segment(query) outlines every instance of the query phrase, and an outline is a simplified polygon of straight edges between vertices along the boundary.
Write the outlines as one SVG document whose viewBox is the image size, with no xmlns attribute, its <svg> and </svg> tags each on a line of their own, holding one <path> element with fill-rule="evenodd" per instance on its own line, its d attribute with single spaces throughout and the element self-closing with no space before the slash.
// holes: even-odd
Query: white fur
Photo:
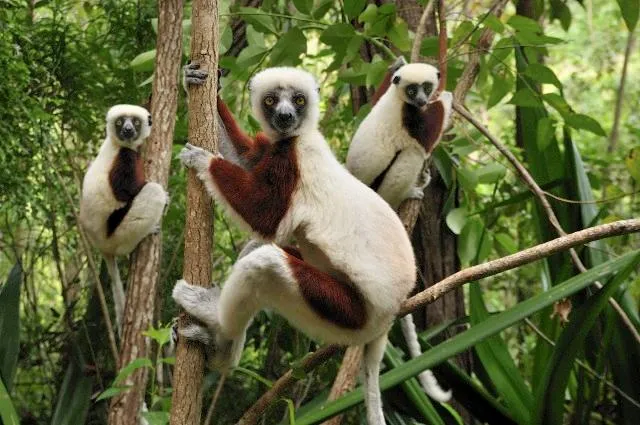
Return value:
<svg viewBox="0 0 640 425">
<path fill-rule="evenodd" d="M 438 83 L 437 68 L 426 64 L 407 64 L 393 74 L 401 77 L 400 86 L 392 84 L 357 129 L 348 151 L 346 163 L 347 169 L 365 184 L 370 185 L 385 169 L 390 164 L 397 152 L 401 152 L 389 170 L 377 191 L 395 210 L 407 198 L 419 198 L 423 188 L 419 181 L 420 175 L 428 155 L 424 148 L 412 138 L 403 126 L 402 109 L 406 99 L 404 87 L 412 83 L 431 82 L 435 88 Z M 445 128 L 450 115 L 452 95 L 448 92 L 443 92 L 440 97 L 445 104 Z"/>
<path fill-rule="evenodd" d="M 409 239 L 399 218 L 384 200 L 352 175 L 337 161 L 317 127 L 319 114 L 315 79 L 305 72 L 287 68 L 275 68 L 258 73 L 251 82 L 253 113 L 263 123 L 263 130 L 273 138 L 277 136 L 263 117 L 258 99 L 267 91 L 278 86 L 289 85 L 305 92 L 308 102 L 306 120 L 298 131 L 294 149 L 297 157 L 300 179 L 294 192 L 289 210 L 279 224 L 274 238 L 261 246 L 255 243 L 244 251 L 224 285 L 217 305 L 202 309 L 189 302 L 186 295 L 192 288 L 184 282 L 175 286 L 173 298 L 189 312 L 206 323 L 217 318 L 217 323 L 210 326 L 227 340 L 234 341 L 233 358 L 228 358 L 224 368 L 236 365 L 246 329 L 251 319 L 260 309 L 271 308 L 289 320 L 292 324 L 311 336 L 329 343 L 350 344 L 366 344 L 368 353 L 365 360 L 368 415 L 371 425 L 384 425 L 378 381 L 379 367 L 387 332 L 400 307 L 415 284 L 415 260 Z M 303 297 L 287 261 L 286 253 L 278 246 L 290 243 L 292 239 L 296 240 L 306 263 L 332 275 L 345 276 L 355 285 L 365 301 L 367 320 L 362 329 L 345 329 L 318 315 Z M 193 166 L 211 194 L 222 204 L 227 204 L 208 170 L 212 155 L 200 149 L 188 146 L 180 156 L 187 166 Z"/>
<path fill-rule="evenodd" d="M 134 105 L 116 105 L 110 109 L 107 115 L 107 135 L 97 155 L 84 176 L 80 206 L 80 222 L 90 243 L 98 249 L 105 258 L 112 283 L 112 287 L 116 309 L 116 321 L 120 330 L 125 297 L 115 257 L 129 254 L 143 238 L 157 229 L 168 198 L 164 188 L 156 183 L 148 182 L 134 199 L 127 214 L 111 236 L 107 237 L 107 220 L 113 211 L 122 207 L 126 204 L 117 200 L 114 195 L 109 182 L 109 173 L 122 145 L 114 134 L 114 121 L 121 115 L 137 116 L 142 122 L 139 137 L 129 145 L 137 148 L 150 133 L 147 110 Z"/>
</svg>

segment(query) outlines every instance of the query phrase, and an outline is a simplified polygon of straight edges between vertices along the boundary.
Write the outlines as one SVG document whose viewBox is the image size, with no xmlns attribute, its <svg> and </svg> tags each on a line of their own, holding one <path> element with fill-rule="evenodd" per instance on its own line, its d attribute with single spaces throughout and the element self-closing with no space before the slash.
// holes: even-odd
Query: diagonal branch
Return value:
<svg viewBox="0 0 640 425">
<path fill-rule="evenodd" d="M 493 145 L 502 153 L 513 166 L 521 178 L 539 200 L 551 224 L 559 236 L 565 236 L 566 234 L 552 208 L 548 200 L 544 191 L 540 188 L 526 168 L 522 165 L 511 151 L 496 138 L 477 120 L 459 104 L 454 103 L 453 107 L 455 111 L 468 121 L 490 140 Z M 640 333 L 631 321 L 625 312 L 615 299 L 610 298 L 609 302 L 620 317 L 623 322 L 637 341 L 640 342 Z M 583 274 L 587 269 L 575 250 L 572 247 L 569 251 L 571 259 L 577 269 Z M 593 283 L 597 288 L 601 288 L 602 284 L 597 281 Z"/>
</svg>

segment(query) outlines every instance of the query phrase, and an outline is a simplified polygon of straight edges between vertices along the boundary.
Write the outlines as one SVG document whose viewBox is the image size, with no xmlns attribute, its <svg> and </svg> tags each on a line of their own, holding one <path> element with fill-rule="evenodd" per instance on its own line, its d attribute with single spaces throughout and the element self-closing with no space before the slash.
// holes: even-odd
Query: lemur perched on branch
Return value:
<svg viewBox="0 0 640 425">
<path fill-rule="evenodd" d="M 381 85 L 374 95 L 372 110 L 362 122 L 355 134 L 348 151 L 346 166 L 353 175 L 372 188 L 395 209 L 407 198 L 423 199 L 424 189 L 430 180 L 425 162 L 439 141 L 448 124 L 452 105 L 452 93 L 444 92 L 434 99 L 439 83 L 439 71 L 431 65 L 420 63 L 407 64 L 401 56 L 390 68 Z M 431 370 L 425 370 L 418 377 L 426 393 L 437 401 L 445 402 L 451 398 L 451 391 L 442 391 Z M 412 316 L 408 315 L 401 318 L 401 325 L 411 356 L 416 358 L 421 352 Z"/>
<path fill-rule="evenodd" d="M 161 184 L 145 181 L 142 159 L 137 150 L 149 135 L 151 131 L 151 114 L 144 108 L 133 105 L 114 105 L 108 112 L 106 118 L 106 137 L 97 156 L 88 169 L 83 181 L 82 193 L 80 205 L 80 222 L 89 240 L 104 256 L 112 284 L 117 326 L 120 333 L 122 326 L 122 317 L 124 310 L 125 295 L 117 264 L 116 257 L 130 254 L 143 238 L 160 229 L 160 223 L 163 212 L 168 202 L 168 196 Z"/>
<path fill-rule="evenodd" d="M 226 130 L 237 149 L 253 166 L 246 169 L 194 146 L 187 145 L 180 155 L 182 162 L 197 172 L 210 194 L 226 208 L 237 221 L 252 231 L 264 243 L 253 245 L 236 263 L 222 289 L 193 286 L 181 279 L 174 288 L 173 297 L 186 311 L 204 324 L 206 328 L 194 325 L 179 330 L 181 335 L 206 343 L 211 366 L 223 370 L 237 365 L 242 351 L 247 327 L 255 314 L 263 308 L 273 309 L 307 334 L 328 343 L 365 344 L 364 373 L 368 423 L 375 425 L 385 424 L 379 386 L 379 370 L 389 329 L 402 303 L 414 286 L 416 276 L 415 261 L 410 241 L 398 217 L 385 201 L 349 173 L 335 158 L 318 129 L 319 110 L 318 86 L 311 74 L 292 68 L 271 68 L 257 74 L 250 83 L 252 111 L 264 130 L 253 139 L 242 132 L 223 102 L 218 98 L 218 111 Z M 299 252 L 286 247 L 294 238 L 299 244 Z M 187 81 L 193 83 L 199 80 L 188 73 Z"/>
</svg>

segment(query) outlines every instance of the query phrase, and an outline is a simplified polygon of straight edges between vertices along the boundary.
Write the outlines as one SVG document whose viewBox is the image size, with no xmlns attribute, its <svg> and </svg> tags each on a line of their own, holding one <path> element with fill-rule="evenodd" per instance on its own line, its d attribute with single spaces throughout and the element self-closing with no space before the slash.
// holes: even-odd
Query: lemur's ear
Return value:
<svg viewBox="0 0 640 425">
<path fill-rule="evenodd" d="M 438 72 L 437 70 L 437 78 L 440 79 L 440 75 L 441 75 L 439 70 Z"/>
<path fill-rule="evenodd" d="M 152 118 L 150 114 L 148 116 L 148 126 L 151 127 L 152 125 Z"/>
<path fill-rule="evenodd" d="M 396 75 L 395 77 L 394 75 L 392 82 L 397 85 L 400 82 L 401 78 L 400 76 Z"/>
</svg>

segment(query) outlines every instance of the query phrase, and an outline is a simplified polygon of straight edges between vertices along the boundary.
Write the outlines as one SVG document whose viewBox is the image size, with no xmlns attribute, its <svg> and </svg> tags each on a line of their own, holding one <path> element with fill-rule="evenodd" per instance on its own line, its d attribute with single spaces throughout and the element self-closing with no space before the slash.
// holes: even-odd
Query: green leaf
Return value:
<svg viewBox="0 0 640 425">
<path fill-rule="evenodd" d="M 530 419 L 530 411 L 533 405 L 533 398 L 530 390 L 521 376 L 509 353 L 506 343 L 499 335 L 494 335 L 477 344 L 475 348 L 477 354 L 499 395 L 504 401 L 516 421 L 521 424 L 528 424 Z M 489 319 L 490 315 L 484 304 L 479 283 L 475 282 L 469 285 L 469 298 L 472 328 Z"/>
<path fill-rule="evenodd" d="M 608 283 L 594 295 L 590 297 L 581 307 L 569 316 L 570 321 L 557 341 L 551 358 L 547 366 L 545 375 L 540 386 L 536 392 L 536 405 L 532 425 L 562 425 L 565 408 L 565 401 L 563 395 L 567 386 L 576 358 L 581 351 L 588 333 L 607 304 L 609 299 L 621 283 L 626 280 L 640 262 L 640 256 L 636 253 L 624 269 L 610 279 Z"/>
<path fill-rule="evenodd" d="M 640 2 L 637 0 L 617 0 L 623 18 L 627 27 L 630 32 L 634 31 L 637 23 L 640 11 Z"/>
<path fill-rule="evenodd" d="M 479 183 L 486 184 L 493 184 L 497 182 L 504 177 L 506 173 L 506 169 L 501 164 L 497 163 L 490 163 L 476 170 L 475 173 L 478 178 Z"/>
<path fill-rule="evenodd" d="M 489 11 L 484 19 L 484 25 L 488 28 L 492 30 L 494 32 L 498 34 L 502 34 L 505 28 L 504 24 L 500 21 L 500 19 L 490 12 Z"/>
<path fill-rule="evenodd" d="M 425 37 L 421 43 L 420 52 L 421 56 L 428 56 L 433 57 L 437 56 L 439 50 L 438 37 Z"/>
<path fill-rule="evenodd" d="M 509 37 L 501 39 L 496 43 L 492 49 L 490 57 L 487 64 L 488 69 L 492 69 L 499 65 L 503 65 L 509 55 L 513 53 L 514 45 L 515 43 L 512 37 Z"/>
<path fill-rule="evenodd" d="M 582 129 L 590 132 L 600 136 L 606 137 L 606 133 L 599 123 L 595 120 L 587 115 L 574 113 L 565 118 L 566 124 L 576 129 Z"/>
<path fill-rule="evenodd" d="M 62 384 L 57 395 L 56 408 L 50 425 L 74 425 L 86 422 L 87 414 L 91 405 L 91 398 L 93 390 L 94 380 L 93 375 L 85 373 L 85 364 L 79 346 L 74 347 L 75 355 L 71 357 L 71 360 L 66 370 Z"/>
<path fill-rule="evenodd" d="M 478 179 L 473 171 L 459 166 L 456 170 L 457 175 L 460 183 L 463 187 L 465 191 L 470 192 L 474 190 L 478 183 Z"/>
<path fill-rule="evenodd" d="M 338 52 L 345 52 L 349 42 L 349 41 L 357 34 L 351 25 L 344 23 L 339 23 L 330 26 L 324 30 L 320 37 L 320 41 L 334 48 Z"/>
<path fill-rule="evenodd" d="M 468 213 L 466 207 L 460 207 L 451 210 L 446 217 L 446 223 L 449 228 L 454 234 L 459 235 L 465 225 L 467 221 L 467 217 Z"/>
<path fill-rule="evenodd" d="M 138 55 L 130 62 L 130 66 L 134 71 L 141 72 L 146 72 L 153 71 L 156 53 L 156 48 L 142 53 Z"/>
<path fill-rule="evenodd" d="M 20 342 L 20 298 L 21 282 L 23 277 L 21 264 L 18 261 L 13 267 L 6 281 L 0 288 L 0 342 L 0 378 L 9 392 L 12 388 L 18 359 Z"/>
<path fill-rule="evenodd" d="M 241 18 L 248 24 L 252 25 L 257 31 L 264 33 L 269 33 L 273 34 L 278 35 L 273 21 L 272 17 L 266 14 L 261 10 L 256 8 L 250 7 L 240 7 L 239 9 Z"/>
<path fill-rule="evenodd" d="M 221 55 L 225 53 L 231 46 L 233 42 L 233 36 L 232 27 L 229 25 L 224 27 L 220 36 L 220 45 L 219 50 L 220 48 L 219 54 Z"/>
<path fill-rule="evenodd" d="M 97 397 L 96 401 L 100 401 L 106 399 L 111 398 L 124 392 L 128 390 L 132 386 L 125 386 L 123 387 L 110 387 L 103 392 Z"/>
<path fill-rule="evenodd" d="M 356 18 L 362 11 L 364 7 L 367 2 L 366 0 L 344 0 L 344 11 L 347 16 L 349 20 Z"/>
<path fill-rule="evenodd" d="M 636 147 L 631 149 L 627 155 L 625 159 L 625 164 L 629 173 L 636 183 L 640 183 L 640 147 Z"/>
<path fill-rule="evenodd" d="M 446 425 L 442 419 L 418 382 L 416 378 L 412 378 L 405 381 L 401 384 L 405 393 L 418 411 L 427 421 L 426 423 L 434 425 Z M 385 351 L 385 361 L 393 368 L 399 367 L 404 363 L 399 350 L 390 344 L 387 344 Z"/>
<path fill-rule="evenodd" d="M 537 128 L 537 143 L 538 149 L 543 150 L 547 147 L 552 140 L 554 135 L 554 129 L 552 120 L 548 117 L 543 117 L 538 121 Z"/>
<path fill-rule="evenodd" d="M 307 15 L 311 14 L 311 12 L 313 8 L 313 0 L 293 0 L 293 3 L 297 10 L 303 14 Z"/>
<path fill-rule="evenodd" d="M 560 95 L 555 93 L 547 93 L 542 96 L 544 101 L 559 112 L 562 117 L 566 119 L 572 112 L 570 107 L 567 103 L 565 99 Z"/>
<path fill-rule="evenodd" d="M 312 18 L 319 20 L 325 16 L 328 11 L 332 8 L 335 3 L 334 0 L 321 0 L 317 3 L 315 8 L 312 13 Z"/>
<path fill-rule="evenodd" d="M 558 0 L 551 0 L 550 3 L 551 12 L 550 13 L 550 19 L 552 23 L 556 18 L 560 21 L 562 28 L 567 32 L 571 24 L 572 17 L 571 12 L 569 8 L 564 1 Z"/>
<path fill-rule="evenodd" d="M 282 36 L 274 46 L 271 52 L 271 59 L 272 65 L 285 66 L 298 66 L 301 62 L 300 56 L 306 53 L 307 49 L 307 41 L 303 32 L 297 27 L 293 27 Z"/>
<path fill-rule="evenodd" d="M 147 420 L 150 425 L 165 425 L 169 423 L 170 416 L 168 412 L 158 411 L 154 411 L 150 412 L 142 412 L 142 417 Z"/>
<path fill-rule="evenodd" d="M 468 330 L 449 339 L 425 352 L 420 356 L 407 362 L 403 365 L 382 375 L 380 381 L 381 390 L 388 389 L 462 352 L 493 335 L 550 306 L 557 301 L 566 298 L 590 285 L 595 281 L 614 274 L 628 266 L 640 252 L 640 250 L 634 250 L 593 268 L 584 273 L 573 277 L 551 288 L 543 293 L 536 295 L 503 312 L 494 315 Z M 363 401 L 363 392 L 361 387 L 336 400 L 328 402 L 297 418 L 296 425 L 309 425 L 323 421 L 352 407 Z"/>
<path fill-rule="evenodd" d="M 494 73 L 493 78 L 493 82 L 490 94 L 487 103 L 487 108 L 491 108 L 496 105 L 509 93 L 513 90 L 514 83 L 513 78 L 508 75 L 502 76 L 498 73 Z"/>
<path fill-rule="evenodd" d="M 499 233 L 494 236 L 495 242 L 499 248 L 498 250 L 501 255 L 508 255 L 513 254 L 517 252 L 517 244 L 509 234 L 505 233 Z"/>
<path fill-rule="evenodd" d="M 534 91 L 527 87 L 528 88 L 523 88 L 517 91 L 508 103 L 518 106 L 529 107 L 537 108 L 542 106 L 542 103 L 539 97 Z"/>
<path fill-rule="evenodd" d="M 519 15 L 515 15 L 508 19 L 507 24 L 513 28 L 517 31 L 539 33 L 543 33 L 542 27 L 535 20 Z"/>
<path fill-rule="evenodd" d="M 247 369 L 243 367 L 238 366 L 233 369 L 233 370 L 244 374 L 251 377 L 252 378 L 263 384 L 268 388 L 270 388 L 273 386 L 273 382 L 263 377 L 259 374 L 251 370 Z"/>
<path fill-rule="evenodd" d="M 486 230 L 482 221 L 475 217 L 468 219 L 460 234 L 457 250 L 458 256 L 462 264 L 469 264 L 473 262 L 481 261 L 487 257 L 491 250 L 491 242 L 489 234 Z"/>
<path fill-rule="evenodd" d="M 263 57 L 269 50 L 263 47 L 255 45 L 250 45 L 243 49 L 238 56 L 236 61 L 236 65 L 240 68 L 247 68 L 253 65 L 259 64 Z"/>
<path fill-rule="evenodd" d="M 369 3 L 364 11 L 359 15 L 358 20 L 361 23 L 371 23 L 376 19 L 378 7 L 374 4 L 373 3 Z"/>
<path fill-rule="evenodd" d="M 547 84 L 552 84 L 562 90 L 562 84 L 557 77 L 553 71 L 549 68 L 541 64 L 535 63 L 530 63 L 523 74 L 527 76 L 540 83 Z"/>
<path fill-rule="evenodd" d="M 386 73 L 388 68 L 388 64 L 381 60 L 373 62 L 367 67 L 366 82 L 366 86 L 377 86 L 383 79 Z"/>
<path fill-rule="evenodd" d="M 143 335 L 147 336 L 153 339 L 157 343 L 161 346 L 169 342 L 171 337 L 171 327 L 167 327 L 155 329 L 152 325 L 152 327 L 143 333 Z"/>
<path fill-rule="evenodd" d="M 0 379 L 0 416 L 1 422 L 5 425 L 18 425 L 20 424 L 18 416 L 12 401 L 6 388 L 1 378 Z"/>
<path fill-rule="evenodd" d="M 396 21 L 395 25 L 390 28 L 387 34 L 389 39 L 399 50 L 404 51 L 408 51 L 411 47 L 411 42 L 409 38 L 409 34 L 408 27 L 407 23 L 403 21 Z"/>
<path fill-rule="evenodd" d="M 118 384 L 123 382 L 125 380 L 136 370 L 140 368 L 147 367 L 153 370 L 153 365 L 150 359 L 144 357 L 140 358 L 136 358 L 127 365 L 120 370 L 114 381 L 114 384 Z"/>
</svg>

